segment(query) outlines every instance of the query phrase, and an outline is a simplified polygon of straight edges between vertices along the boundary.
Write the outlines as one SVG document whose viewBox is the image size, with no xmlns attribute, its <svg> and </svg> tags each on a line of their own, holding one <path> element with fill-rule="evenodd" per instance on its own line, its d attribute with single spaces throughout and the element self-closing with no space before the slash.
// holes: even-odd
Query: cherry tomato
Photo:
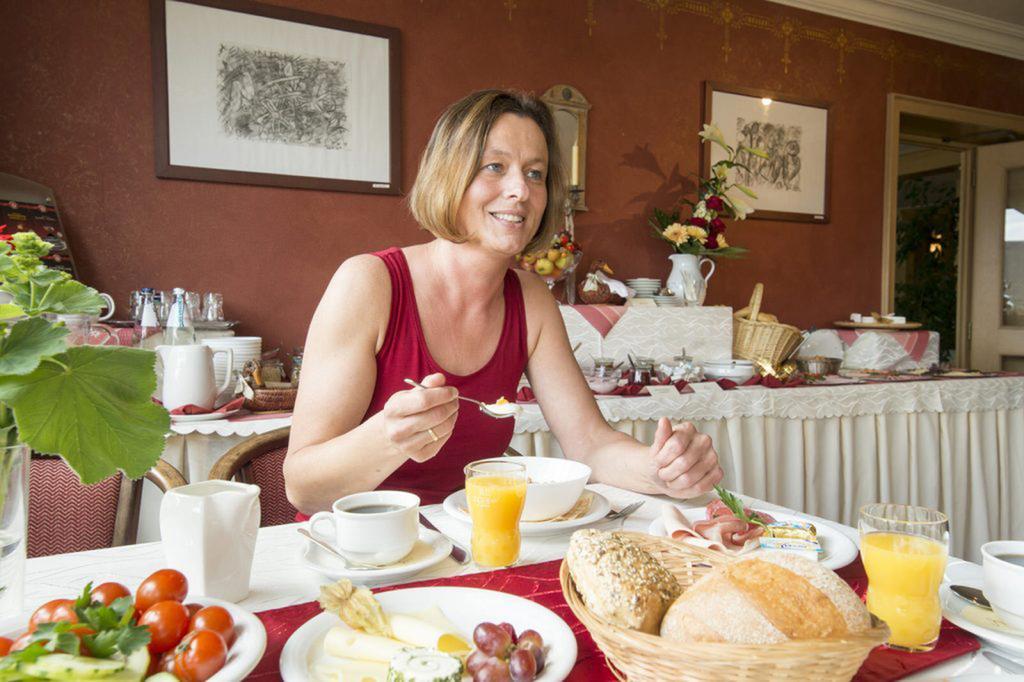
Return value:
<svg viewBox="0 0 1024 682">
<path fill-rule="evenodd" d="M 200 604 L 196 603 L 189 603 L 185 605 L 188 610 L 190 619 L 195 616 L 196 613 L 204 607 Z"/>
<path fill-rule="evenodd" d="M 158 602 L 147 609 L 137 623 L 150 629 L 151 639 L 148 648 L 151 654 L 156 655 L 173 649 L 182 639 L 188 631 L 189 625 L 188 611 L 184 605 L 177 601 L 169 600 Z"/>
<path fill-rule="evenodd" d="M 91 591 L 90 596 L 93 601 L 97 601 L 107 606 L 117 599 L 131 596 L 131 592 L 124 585 L 114 582 L 107 582 L 96 586 Z"/>
<path fill-rule="evenodd" d="M 198 611 L 191 619 L 190 630 L 211 630 L 221 635 L 229 649 L 235 639 L 234 621 L 229 612 L 221 606 L 207 606 Z"/>
<path fill-rule="evenodd" d="M 223 667 L 227 657 L 227 646 L 221 636 L 215 632 L 208 630 L 195 630 L 187 635 L 175 651 L 173 673 L 183 682 L 205 682 Z"/>
<path fill-rule="evenodd" d="M 183 602 L 188 592 L 188 583 L 186 577 L 181 573 L 172 569 L 161 569 L 151 575 L 139 585 L 136 593 L 135 604 L 136 610 L 144 612 L 159 601 L 174 601 Z"/>
<path fill-rule="evenodd" d="M 45 603 L 36 610 L 30 618 L 28 632 L 32 634 L 40 624 L 64 621 L 68 621 L 72 623 L 78 623 L 78 617 L 74 610 L 74 601 L 69 599 L 56 599 Z"/>
<path fill-rule="evenodd" d="M 13 640 L 5 637 L 0 637 L 0 656 L 5 656 L 9 653 L 11 649 L 13 644 Z"/>
</svg>

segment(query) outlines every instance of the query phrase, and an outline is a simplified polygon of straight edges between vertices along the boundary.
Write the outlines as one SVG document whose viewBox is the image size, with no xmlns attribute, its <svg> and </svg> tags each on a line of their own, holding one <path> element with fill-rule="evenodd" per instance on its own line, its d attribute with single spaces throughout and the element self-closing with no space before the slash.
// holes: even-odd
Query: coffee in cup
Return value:
<svg viewBox="0 0 1024 682">
<path fill-rule="evenodd" d="M 314 536 L 327 542 L 336 548 L 341 554 L 355 562 L 380 566 L 395 563 L 410 553 L 419 537 L 419 497 L 411 493 L 399 491 L 370 491 L 342 497 L 333 503 L 331 511 L 318 512 L 309 519 L 309 530 Z M 333 533 L 327 534 L 318 531 L 316 527 L 329 522 L 333 527 Z"/>
<path fill-rule="evenodd" d="M 1024 632 L 1024 541 L 995 541 L 982 544 L 984 592 L 994 611 L 1008 626 Z"/>
</svg>

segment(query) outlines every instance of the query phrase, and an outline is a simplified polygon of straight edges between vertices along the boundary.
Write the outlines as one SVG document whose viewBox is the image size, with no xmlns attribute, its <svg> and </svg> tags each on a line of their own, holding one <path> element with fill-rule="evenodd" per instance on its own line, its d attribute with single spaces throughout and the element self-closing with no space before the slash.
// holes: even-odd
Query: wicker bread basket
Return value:
<svg viewBox="0 0 1024 682">
<path fill-rule="evenodd" d="M 252 397 L 246 396 L 244 407 L 252 411 L 284 411 L 293 409 L 298 388 L 283 388 L 279 389 L 263 388 L 252 389 Z"/>
<path fill-rule="evenodd" d="M 561 586 L 565 599 L 574 613 L 589 631 L 598 646 L 604 653 L 611 669 L 618 679 L 635 681 L 692 680 L 696 681 L 747 680 L 756 682 L 810 680 L 848 680 L 853 677 L 871 650 L 888 639 L 889 628 L 874 618 L 874 627 L 866 632 L 842 638 L 791 641 L 772 645 L 744 645 L 704 642 L 682 643 L 614 625 L 590 612 L 575 588 L 567 563 L 563 560 L 560 571 Z M 624 536 L 638 544 L 662 562 L 677 579 L 684 591 L 714 566 L 735 559 L 674 542 L 669 539 L 625 531 Z M 728 618 L 730 614 L 723 612 L 720 617 Z"/>
<path fill-rule="evenodd" d="M 733 342 L 733 357 L 752 361 L 765 360 L 774 365 L 782 362 L 789 358 L 802 342 L 802 335 L 800 330 L 794 326 L 776 322 L 760 321 L 759 316 L 763 295 L 763 284 L 757 283 L 754 288 L 749 307 L 734 313 Z"/>
</svg>

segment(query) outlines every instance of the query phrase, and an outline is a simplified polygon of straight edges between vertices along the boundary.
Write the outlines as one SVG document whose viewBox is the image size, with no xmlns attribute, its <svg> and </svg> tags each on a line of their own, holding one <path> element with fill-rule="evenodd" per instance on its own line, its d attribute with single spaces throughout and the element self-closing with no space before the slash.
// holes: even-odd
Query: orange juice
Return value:
<svg viewBox="0 0 1024 682">
<path fill-rule="evenodd" d="M 889 646 L 914 651 L 926 651 L 932 649 L 939 635 L 942 613 L 938 592 L 944 573 L 947 557 L 947 547 L 942 543 L 925 537 L 892 532 L 872 532 L 861 537 L 861 557 L 868 576 L 867 605 L 870 612 L 887 623 L 891 631 Z"/>
<path fill-rule="evenodd" d="M 526 479 L 519 477 L 499 475 L 470 476 L 466 480 L 466 494 L 472 522 L 471 552 L 473 560 L 481 566 L 496 567 L 513 565 L 518 559 L 521 539 L 519 528 L 519 522 L 526 496 Z"/>
</svg>

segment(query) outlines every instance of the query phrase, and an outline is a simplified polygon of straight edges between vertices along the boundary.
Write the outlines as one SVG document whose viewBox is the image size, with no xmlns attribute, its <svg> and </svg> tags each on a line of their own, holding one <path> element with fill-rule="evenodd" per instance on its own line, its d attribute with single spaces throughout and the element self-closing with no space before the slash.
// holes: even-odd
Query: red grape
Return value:
<svg viewBox="0 0 1024 682">
<path fill-rule="evenodd" d="M 512 652 L 510 660 L 510 669 L 513 682 L 531 682 L 536 678 L 537 672 L 537 667 L 536 660 L 532 652 L 527 649 L 517 649 Z"/>
<path fill-rule="evenodd" d="M 506 658 L 512 645 L 512 640 L 508 633 L 497 625 L 488 622 L 484 622 L 476 626 L 474 630 L 473 639 L 478 648 L 485 653 L 489 655 L 501 658 Z"/>
<path fill-rule="evenodd" d="M 525 630 L 520 634 L 517 645 L 519 648 L 529 650 L 533 655 L 536 661 L 536 669 L 538 674 L 543 670 L 545 659 L 542 636 L 534 630 Z"/>
<path fill-rule="evenodd" d="M 502 629 L 508 633 L 510 637 L 513 644 L 517 642 L 517 635 L 514 626 L 507 622 L 498 623 L 498 627 Z"/>
<path fill-rule="evenodd" d="M 474 676 L 474 682 L 511 682 L 512 679 L 509 668 L 509 664 L 504 660 L 492 656 L 486 662 L 477 672 Z"/>
<path fill-rule="evenodd" d="M 471 676 L 475 676 L 480 667 L 482 667 L 491 657 L 479 649 L 475 649 L 467 658 L 466 663 L 466 667 L 467 671 Z"/>
</svg>

